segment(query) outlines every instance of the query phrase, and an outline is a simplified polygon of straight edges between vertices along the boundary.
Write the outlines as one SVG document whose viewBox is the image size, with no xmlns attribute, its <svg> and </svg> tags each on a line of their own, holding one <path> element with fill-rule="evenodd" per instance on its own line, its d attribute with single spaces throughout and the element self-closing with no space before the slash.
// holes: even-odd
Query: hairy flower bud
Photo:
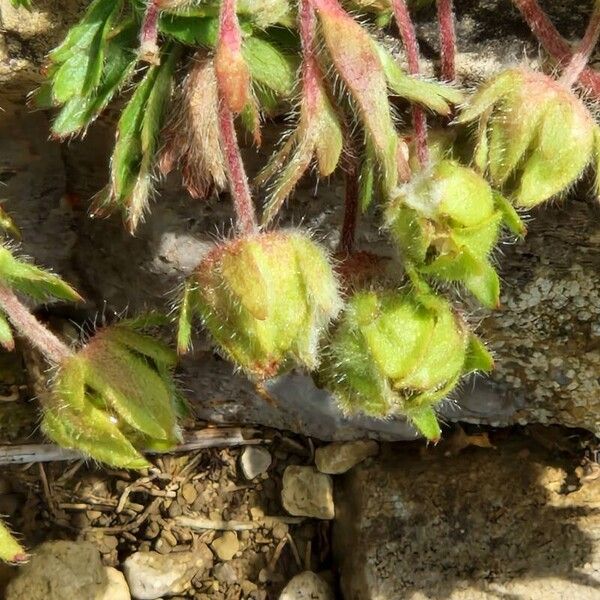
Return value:
<svg viewBox="0 0 600 600">
<path fill-rule="evenodd" d="M 199 265 L 190 283 L 182 308 L 182 317 L 180 321 L 180 348 L 189 345 L 189 322 L 194 313 L 198 313 L 219 347 L 225 355 L 253 377 L 263 379 L 276 375 L 286 364 L 295 362 L 310 369 L 318 365 L 318 341 L 324 329 L 342 308 L 337 283 L 325 251 L 299 231 L 286 230 L 253 235 L 224 242 L 215 247 Z"/>
<path fill-rule="evenodd" d="M 458 120 L 463 123 L 479 119 L 478 147 L 476 154 L 476 162 L 480 169 L 488 171 L 493 183 L 504 190 L 514 202 L 516 206 L 530 208 L 564 191 L 581 176 L 587 165 L 600 156 L 600 130 L 584 104 L 567 88 L 547 75 L 522 68 L 514 68 L 505 71 L 491 80 L 477 92 Z"/>
<path fill-rule="evenodd" d="M 436 163 L 426 171 L 415 175 L 410 182 L 400 187 L 398 192 L 386 208 L 385 218 L 387 227 L 404 256 L 419 272 L 448 281 L 459 281 L 482 303 L 490 307 L 497 306 L 499 299 L 499 278 L 488 258 L 498 240 L 503 219 L 511 226 L 520 220 L 514 211 L 499 195 L 494 193 L 485 179 L 474 171 L 452 160 L 443 160 Z"/>
<path fill-rule="evenodd" d="M 360 291 L 351 298 L 330 343 L 322 372 L 325 384 L 334 394 L 343 410 L 349 413 L 361 412 L 370 416 L 383 418 L 395 415 L 405 415 L 428 439 L 438 439 L 440 434 L 433 407 L 454 389 L 461 375 L 476 370 L 490 370 L 493 360 L 478 338 L 471 333 L 445 300 L 430 294 L 423 295 L 413 292 L 377 291 Z"/>
<path fill-rule="evenodd" d="M 98 460 L 116 467 L 141 468 L 149 465 L 138 449 L 169 449 L 179 440 L 179 434 L 176 423 L 176 404 L 178 397 L 170 376 L 176 357 L 170 349 L 152 338 L 142 334 L 125 322 L 102 329 L 76 354 L 66 359 L 60 366 L 47 397 L 43 399 L 43 415 L 42 428 L 46 435 L 62 446 L 79 450 Z"/>
</svg>

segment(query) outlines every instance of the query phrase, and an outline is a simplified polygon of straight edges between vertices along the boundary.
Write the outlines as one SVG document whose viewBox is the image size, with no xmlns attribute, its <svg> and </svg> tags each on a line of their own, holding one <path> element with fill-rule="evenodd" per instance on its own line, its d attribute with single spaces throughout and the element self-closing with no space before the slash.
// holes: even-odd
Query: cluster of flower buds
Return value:
<svg viewBox="0 0 600 600">
<path fill-rule="evenodd" d="M 448 302 L 433 294 L 410 291 L 358 291 L 351 297 L 330 341 L 321 373 L 322 380 L 335 395 L 343 409 L 348 413 L 362 412 L 370 416 L 384 418 L 394 415 L 405 415 L 429 439 L 435 440 L 441 436 L 433 408 L 452 391 L 462 375 L 476 370 L 489 371 L 493 365 L 491 357 L 479 339 L 473 335 Z"/>
<path fill-rule="evenodd" d="M 187 286 L 180 317 L 179 344 L 181 350 L 187 348 L 190 342 L 191 320 L 197 313 L 222 352 L 252 377 L 260 380 L 276 375 L 286 366 L 298 364 L 310 369 L 316 368 L 318 361 L 318 345 L 322 333 L 342 307 L 337 280 L 325 251 L 304 234 L 296 230 L 282 230 L 274 232 L 255 234 L 220 243 L 202 260 Z"/>
<path fill-rule="evenodd" d="M 507 70 L 495 77 L 477 92 L 460 115 L 458 123 L 467 123 L 478 120 L 478 144 L 475 161 L 480 170 L 488 173 L 493 184 L 504 191 L 517 207 L 531 208 L 568 189 L 582 174 L 589 163 L 600 161 L 600 129 L 582 101 L 560 82 L 544 74 L 521 67 Z"/>
<path fill-rule="evenodd" d="M 425 170 L 416 174 L 410 182 L 401 186 L 386 208 L 385 217 L 387 226 L 393 239 L 401 250 L 403 258 L 422 274 L 446 281 L 462 283 L 480 302 L 489 307 L 497 307 L 499 300 L 499 279 L 490 259 L 490 253 L 498 241 L 503 221 L 517 233 L 523 233 L 522 223 L 513 208 L 500 194 L 494 193 L 485 179 L 473 170 L 449 158 L 437 162 Z"/>
</svg>

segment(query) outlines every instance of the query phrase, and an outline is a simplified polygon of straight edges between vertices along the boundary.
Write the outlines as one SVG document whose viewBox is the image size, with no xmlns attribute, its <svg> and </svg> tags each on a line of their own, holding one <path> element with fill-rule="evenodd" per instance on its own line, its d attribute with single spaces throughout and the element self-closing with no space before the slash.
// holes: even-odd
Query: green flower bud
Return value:
<svg viewBox="0 0 600 600">
<path fill-rule="evenodd" d="M 139 332 L 135 321 L 129 321 L 101 329 L 78 353 L 66 359 L 61 365 L 43 402 L 43 415 L 42 428 L 47 436 L 62 446 L 79 450 L 95 459 L 113 466 L 136 469 L 147 467 L 148 463 L 140 453 L 140 449 L 169 449 L 179 441 L 180 436 L 176 421 L 178 396 L 170 375 L 177 356 L 165 345 Z"/>
<path fill-rule="evenodd" d="M 587 165 L 600 155 L 600 130 L 584 104 L 568 89 L 547 75 L 522 68 L 512 68 L 495 77 L 475 94 L 458 120 L 463 123 L 479 119 L 478 146 L 475 159 L 480 169 L 488 171 L 493 183 L 509 194 L 516 206 L 530 208 L 564 191 L 580 177 Z"/>
<path fill-rule="evenodd" d="M 377 291 L 360 291 L 352 297 L 332 338 L 322 373 L 325 384 L 334 394 L 343 410 L 349 413 L 361 412 L 371 416 L 383 418 L 393 415 L 403 415 L 409 418 L 422 433 L 431 439 L 439 438 L 439 427 L 435 418 L 434 406 L 453 390 L 462 374 L 475 370 L 490 370 L 492 365 L 492 359 L 482 343 L 471 333 L 445 300 L 432 294 L 423 295 L 413 292 Z"/>
<path fill-rule="evenodd" d="M 521 222 L 518 215 L 499 195 L 495 194 L 484 178 L 471 169 L 451 160 L 441 160 L 424 172 L 415 175 L 410 182 L 400 187 L 398 193 L 387 206 L 385 216 L 386 224 L 393 238 L 408 261 L 421 273 L 447 281 L 460 281 L 480 302 L 490 307 L 497 306 L 499 299 L 499 279 L 489 260 L 489 256 L 499 237 L 503 220 L 513 229 Z"/>
<path fill-rule="evenodd" d="M 225 355 L 253 377 L 260 379 L 275 376 L 290 360 L 313 370 L 318 364 L 318 340 L 329 321 L 337 315 L 341 306 L 338 284 L 325 251 L 299 231 L 288 230 L 258 234 L 221 243 L 205 257 L 198 267 L 187 289 L 181 311 L 179 348 L 189 346 L 190 320 L 195 312 L 199 314 L 218 346 Z"/>
</svg>

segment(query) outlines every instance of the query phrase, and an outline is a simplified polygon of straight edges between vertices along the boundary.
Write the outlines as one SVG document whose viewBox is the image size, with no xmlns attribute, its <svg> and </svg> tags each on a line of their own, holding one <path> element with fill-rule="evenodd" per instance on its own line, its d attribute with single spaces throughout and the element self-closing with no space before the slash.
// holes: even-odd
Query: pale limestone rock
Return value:
<svg viewBox="0 0 600 600">
<path fill-rule="evenodd" d="M 305 571 L 293 577 L 282 591 L 279 600 L 335 600 L 331 589 L 327 583 L 315 573 L 310 571 Z"/>
<path fill-rule="evenodd" d="M 240 544 L 236 532 L 232 531 L 227 531 L 221 536 L 215 538 L 211 544 L 212 549 L 214 550 L 220 560 L 225 561 L 231 560 L 239 550 Z"/>
<path fill-rule="evenodd" d="M 359 440 L 352 442 L 341 442 L 329 444 L 318 448 L 315 453 L 315 463 L 318 470 L 323 473 L 332 474 L 340 474 L 344 473 L 369 457 L 376 455 L 379 449 L 378 443 L 372 440 Z"/>
<path fill-rule="evenodd" d="M 314 467 L 306 466 L 288 466 L 284 472 L 283 478 L 282 501 L 284 507 L 291 515 L 312 517 L 322 519 L 332 519 L 335 514 L 333 495 L 333 484 L 330 476 L 319 472 Z"/>
</svg>

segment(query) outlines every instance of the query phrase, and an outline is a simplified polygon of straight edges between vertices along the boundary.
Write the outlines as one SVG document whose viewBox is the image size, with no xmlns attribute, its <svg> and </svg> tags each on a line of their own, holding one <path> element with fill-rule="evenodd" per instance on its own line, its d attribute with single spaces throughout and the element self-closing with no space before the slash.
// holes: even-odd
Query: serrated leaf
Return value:
<svg viewBox="0 0 600 600">
<path fill-rule="evenodd" d="M 49 58 L 54 62 L 61 63 L 67 61 L 70 57 L 91 45 L 97 33 L 103 26 L 106 21 L 109 17 L 122 3 L 118 0 L 94 0 L 90 5 L 80 23 L 70 29 L 64 41 L 57 48 L 50 52 Z"/>
<path fill-rule="evenodd" d="M 131 22 L 124 25 L 120 33 L 110 40 L 107 47 L 101 83 L 91 96 L 74 98 L 65 104 L 53 122 L 52 129 L 53 136 L 63 138 L 81 131 L 102 112 L 114 95 L 132 75 L 137 60 L 135 52 L 131 49 L 135 43 L 137 30 L 135 23 Z M 41 98 L 39 101 L 44 102 L 46 92 L 40 87 Z M 37 106 L 38 100 L 37 94 L 33 99 Z"/>
</svg>

